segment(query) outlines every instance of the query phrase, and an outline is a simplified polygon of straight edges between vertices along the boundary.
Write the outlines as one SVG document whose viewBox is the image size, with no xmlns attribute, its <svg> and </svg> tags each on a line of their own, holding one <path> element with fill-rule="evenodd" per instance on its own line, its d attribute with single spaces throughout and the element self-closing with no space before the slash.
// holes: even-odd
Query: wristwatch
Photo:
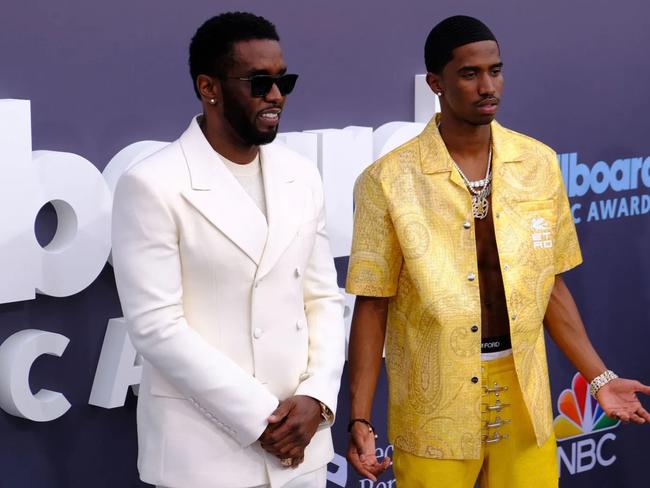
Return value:
<svg viewBox="0 0 650 488">
<path fill-rule="evenodd" d="M 319 406 L 320 404 L 322 422 L 331 423 L 332 423 L 334 419 L 334 415 L 330 408 L 326 405 L 323 402 L 319 401 Z"/>
<path fill-rule="evenodd" d="M 594 378 L 591 382 L 589 386 L 590 392 L 594 399 L 597 399 L 597 394 L 600 389 L 614 379 L 618 378 L 617 374 L 610 370 L 606 370 L 606 371 Z"/>
</svg>

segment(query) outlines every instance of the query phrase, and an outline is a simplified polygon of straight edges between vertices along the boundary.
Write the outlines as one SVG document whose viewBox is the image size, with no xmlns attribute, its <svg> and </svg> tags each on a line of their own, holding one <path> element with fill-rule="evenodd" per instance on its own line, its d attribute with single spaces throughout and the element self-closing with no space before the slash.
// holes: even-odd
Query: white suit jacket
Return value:
<svg viewBox="0 0 650 488">
<path fill-rule="evenodd" d="M 138 464 L 142 481 L 174 488 L 246 487 L 269 482 L 275 487 L 327 463 L 334 456 L 329 426 L 321 426 L 305 451 L 305 460 L 298 469 L 283 468 L 275 457 L 267 454 L 257 442 L 278 402 L 295 394 L 313 396 L 335 411 L 344 357 L 343 299 L 338 290 L 334 265 L 326 232 L 322 187 L 319 173 L 312 163 L 277 143 L 263 146 L 260 152 L 269 223 L 211 147 L 194 119 L 179 139 L 131 168 L 119 181 L 115 194 L 113 217 L 113 262 L 120 299 L 134 345 L 145 359 L 137 412 L 139 449 Z"/>
</svg>

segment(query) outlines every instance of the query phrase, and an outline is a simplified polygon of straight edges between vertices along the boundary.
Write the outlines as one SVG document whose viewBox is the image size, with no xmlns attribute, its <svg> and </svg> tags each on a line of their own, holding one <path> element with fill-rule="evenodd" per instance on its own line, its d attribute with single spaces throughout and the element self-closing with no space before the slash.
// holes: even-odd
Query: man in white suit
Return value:
<svg viewBox="0 0 650 488">
<path fill-rule="evenodd" d="M 315 165 L 281 145 L 273 144 L 286 97 L 292 90 L 298 76 L 287 73 L 275 27 L 263 18 L 246 13 L 225 13 L 209 20 L 197 30 L 190 46 L 190 73 L 204 111 L 177 140 L 135 166 L 122 177 L 116 190 L 113 219 L 113 260 L 118 290 L 133 344 L 145 359 L 138 403 L 139 470 L 142 481 L 171 488 L 254 487 L 325 487 L 327 463 L 334 456 L 329 426 L 333 420 L 344 357 L 343 299 L 339 293 L 326 231 L 321 181 Z"/>
</svg>

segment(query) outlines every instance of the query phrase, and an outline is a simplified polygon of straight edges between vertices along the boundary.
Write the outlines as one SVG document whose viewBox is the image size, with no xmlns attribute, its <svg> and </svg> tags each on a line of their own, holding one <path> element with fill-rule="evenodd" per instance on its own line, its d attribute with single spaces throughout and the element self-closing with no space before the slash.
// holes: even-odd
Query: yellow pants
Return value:
<svg viewBox="0 0 650 488">
<path fill-rule="evenodd" d="M 442 460 L 419 457 L 395 448 L 393 469 L 398 488 L 473 488 L 477 480 L 481 488 L 558 488 L 558 472 L 555 436 L 551 437 L 542 447 L 538 447 L 530 420 L 517 379 L 512 355 L 495 360 L 482 362 L 482 382 L 483 386 L 482 409 L 482 431 L 483 439 L 480 460 Z"/>
</svg>

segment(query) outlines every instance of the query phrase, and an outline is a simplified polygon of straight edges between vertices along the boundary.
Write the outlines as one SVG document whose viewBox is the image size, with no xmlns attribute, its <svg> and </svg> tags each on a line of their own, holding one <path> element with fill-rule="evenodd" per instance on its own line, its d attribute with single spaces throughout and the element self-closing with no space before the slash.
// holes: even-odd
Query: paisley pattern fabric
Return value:
<svg viewBox="0 0 650 488">
<path fill-rule="evenodd" d="M 397 448 L 419 456 L 444 459 L 477 459 L 480 454 L 481 387 L 480 334 L 481 313 L 475 237 L 471 198 L 432 119 L 421 134 L 375 162 L 362 173 L 355 186 L 354 234 L 346 287 L 350 294 L 390 298 L 386 346 L 386 360 L 389 382 L 389 437 Z M 552 433 L 552 411 L 542 322 L 554 282 L 554 276 L 580 264 L 582 260 L 572 216 L 555 152 L 540 142 L 492 123 L 493 173 L 492 210 L 509 317 L 514 357 L 518 380 L 540 447 Z"/>
</svg>

